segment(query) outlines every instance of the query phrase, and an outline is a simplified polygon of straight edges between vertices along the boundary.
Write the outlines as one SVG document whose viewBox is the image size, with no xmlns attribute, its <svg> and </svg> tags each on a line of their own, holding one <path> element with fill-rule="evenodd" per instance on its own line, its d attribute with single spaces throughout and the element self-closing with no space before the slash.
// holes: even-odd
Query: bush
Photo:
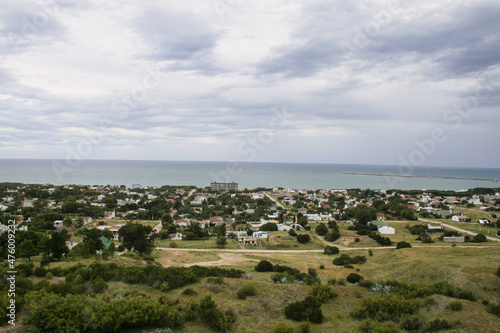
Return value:
<svg viewBox="0 0 500 333">
<path fill-rule="evenodd" d="M 308 296 L 302 301 L 295 302 L 285 306 L 285 315 L 287 319 L 298 321 L 309 321 L 315 323 L 321 323 L 323 320 L 323 315 L 321 309 L 321 302 L 313 296 Z"/>
<path fill-rule="evenodd" d="M 205 324 L 214 329 L 221 332 L 227 332 L 229 329 L 231 323 L 234 322 L 234 315 L 228 313 L 224 314 L 217 306 L 210 296 L 207 296 L 201 300 L 198 308 L 198 312 L 200 317 Z"/>
<path fill-rule="evenodd" d="M 341 286 L 345 286 L 346 284 L 346 280 L 342 278 L 338 280 L 337 284 Z"/>
<path fill-rule="evenodd" d="M 108 285 L 107 284 L 103 279 L 99 278 L 95 280 L 94 280 L 92 284 L 92 287 L 95 293 L 101 293 L 108 289 Z"/>
<path fill-rule="evenodd" d="M 262 260 L 255 266 L 255 270 L 258 272 L 271 272 L 274 270 L 273 265 L 272 263 L 266 260 Z"/>
<path fill-rule="evenodd" d="M 296 237 L 297 235 L 297 234 L 294 229 L 290 229 L 288 232 L 289 235 L 293 237 Z"/>
<path fill-rule="evenodd" d="M 330 242 L 334 242 L 335 241 L 341 236 L 339 232 L 337 231 L 333 231 L 328 233 L 325 235 L 325 240 Z"/>
<path fill-rule="evenodd" d="M 318 267 L 322 270 L 326 269 L 324 268 L 326 267 L 322 264 Z"/>
<path fill-rule="evenodd" d="M 463 304 L 459 301 L 452 301 L 454 302 L 450 302 L 447 307 L 448 308 L 453 311 L 459 311 L 463 309 Z"/>
<path fill-rule="evenodd" d="M 337 254 L 340 252 L 339 247 L 329 246 L 328 245 L 324 247 L 324 254 L 330 255 Z"/>
<path fill-rule="evenodd" d="M 452 328 L 454 326 L 444 319 L 436 319 L 428 323 L 426 330 L 425 328 L 426 333 L 427 332 L 431 332 L 443 330 L 447 330 Z"/>
<path fill-rule="evenodd" d="M 499 302 L 495 304 L 493 303 L 489 303 L 487 306 L 487 310 L 488 312 L 493 314 L 499 317 L 500 317 L 500 302 Z"/>
<path fill-rule="evenodd" d="M 420 317 L 416 316 L 414 317 L 410 317 L 403 320 L 401 324 L 401 328 L 410 331 L 416 331 L 422 328 L 424 324 L 423 320 Z"/>
<path fill-rule="evenodd" d="M 298 327 L 301 333 L 310 333 L 311 329 L 310 327 L 310 323 L 308 322 L 302 322 L 300 323 L 299 323 Z"/>
<path fill-rule="evenodd" d="M 310 240 L 310 236 L 307 234 L 301 234 L 297 236 L 297 241 L 300 243 L 308 243 Z"/>
<path fill-rule="evenodd" d="M 46 269 L 42 267 L 37 267 L 36 269 L 35 267 L 34 274 L 35 276 L 41 278 L 45 277 L 47 273 L 47 269 Z"/>
<path fill-rule="evenodd" d="M 410 243 L 403 241 L 397 243 L 396 249 L 406 248 L 410 248 L 412 247 Z"/>
<path fill-rule="evenodd" d="M 275 325 L 272 332 L 275 333 L 294 333 L 294 328 L 290 326 L 285 323 L 277 323 L 279 324 Z"/>
<path fill-rule="evenodd" d="M 500 268 L 499 266 L 496 272 L 496 274 L 499 278 L 500 276 Z M 36 273 L 36 270 L 35 271 Z"/>
<path fill-rule="evenodd" d="M 371 249 L 369 251 L 368 250 L 369 256 L 373 256 L 373 251 Z"/>
<path fill-rule="evenodd" d="M 257 295 L 256 294 L 256 290 L 254 286 L 250 284 L 244 284 L 237 293 L 238 298 L 244 300 L 248 297 Z"/>
<path fill-rule="evenodd" d="M 487 239 L 485 235 L 480 233 L 475 236 L 474 237 L 474 242 L 480 243 L 481 242 L 487 242 Z"/>
<path fill-rule="evenodd" d="M 311 294 L 318 300 L 322 303 L 326 303 L 329 299 L 332 299 L 338 296 L 336 292 L 329 286 L 327 285 L 317 285 L 313 287 Z"/>
<path fill-rule="evenodd" d="M 174 242 L 171 242 L 169 245 L 170 248 L 177 248 L 178 246 L 178 244 Z"/>
<path fill-rule="evenodd" d="M 355 264 L 362 264 L 366 262 L 367 258 L 364 256 L 356 256 L 352 258 L 348 255 L 347 254 L 343 254 L 333 260 L 333 264 L 337 266 L 345 266 Z"/>
<path fill-rule="evenodd" d="M 353 283 L 357 283 L 364 279 L 361 275 L 354 273 L 350 273 L 346 278 L 348 282 Z"/>
<path fill-rule="evenodd" d="M 317 234 L 321 236 L 325 236 L 328 232 L 328 228 L 325 224 L 321 223 L 319 223 L 315 230 Z"/>
<path fill-rule="evenodd" d="M 398 295 L 390 295 L 383 297 L 376 297 L 368 298 L 363 300 L 360 307 L 352 312 L 351 311 L 351 316 L 358 319 L 364 319 L 368 318 L 378 320 L 378 321 L 393 320 L 405 315 L 413 315 L 418 309 L 418 303 L 413 300 L 408 300 Z"/>
</svg>

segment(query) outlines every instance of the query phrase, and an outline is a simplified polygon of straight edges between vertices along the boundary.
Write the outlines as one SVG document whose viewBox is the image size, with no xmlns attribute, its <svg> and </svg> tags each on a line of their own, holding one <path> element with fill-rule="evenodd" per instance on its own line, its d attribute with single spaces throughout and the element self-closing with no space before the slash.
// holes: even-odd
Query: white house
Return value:
<svg viewBox="0 0 500 333">
<path fill-rule="evenodd" d="M 290 231 L 288 230 L 292 229 L 289 225 L 283 224 L 279 224 L 277 225 L 278 227 L 278 231 Z"/>
<path fill-rule="evenodd" d="M 63 221 L 61 220 L 58 220 L 54 221 L 54 227 L 57 228 L 62 228 L 63 226 Z"/>
<path fill-rule="evenodd" d="M 8 207 L 8 206 L 1 204 L 0 205 L 0 211 L 5 211 Z"/>
<path fill-rule="evenodd" d="M 181 233 L 173 233 L 175 234 L 170 234 L 169 236 L 171 240 L 182 240 L 183 238 L 183 234 Z"/>
<path fill-rule="evenodd" d="M 116 215 L 115 211 L 110 212 L 108 211 L 106 212 L 104 212 L 104 217 L 107 219 L 111 219 L 115 217 Z"/>
<path fill-rule="evenodd" d="M 389 235 L 387 234 L 391 235 L 395 234 L 395 229 L 391 227 L 387 226 L 383 226 L 378 228 L 378 231 L 380 234 Z"/>
<path fill-rule="evenodd" d="M 442 230 L 443 228 L 441 224 L 433 223 L 428 223 L 427 225 L 427 229 L 430 230 Z"/>
<path fill-rule="evenodd" d="M 267 238 L 268 236 L 267 232 L 259 231 L 253 233 L 253 237 L 258 238 L 256 239 L 260 239 Z"/>
<path fill-rule="evenodd" d="M 467 216 L 463 215 L 457 216 L 459 215 L 455 215 L 453 216 L 452 216 L 451 220 L 457 222 L 466 222 Z"/>
</svg>

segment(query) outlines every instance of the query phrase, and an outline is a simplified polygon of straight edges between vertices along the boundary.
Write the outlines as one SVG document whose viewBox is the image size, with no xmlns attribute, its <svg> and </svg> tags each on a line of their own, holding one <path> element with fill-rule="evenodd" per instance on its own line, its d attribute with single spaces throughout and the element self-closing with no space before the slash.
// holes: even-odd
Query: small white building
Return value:
<svg viewBox="0 0 500 333">
<path fill-rule="evenodd" d="M 252 236 L 258 239 L 268 238 L 268 233 L 263 231 L 257 231 L 259 232 L 254 232 Z"/>
<path fill-rule="evenodd" d="M 395 229 L 391 227 L 387 226 L 383 226 L 378 228 L 378 232 L 381 234 L 387 235 L 391 235 L 395 234 Z"/>
<path fill-rule="evenodd" d="M 54 222 L 54 227 L 57 228 L 63 228 L 64 224 L 63 226 L 63 221 L 61 220 L 57 220 L 55 221 Z"/>
</svg>

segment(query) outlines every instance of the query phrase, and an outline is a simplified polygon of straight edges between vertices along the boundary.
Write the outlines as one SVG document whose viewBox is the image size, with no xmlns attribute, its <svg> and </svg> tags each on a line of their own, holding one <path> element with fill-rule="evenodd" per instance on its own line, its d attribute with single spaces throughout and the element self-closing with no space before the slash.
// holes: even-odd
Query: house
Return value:
<svg viewBox="0 0 500 333">
<path fill-rule="evenodd" d="M 57 220 L 55 221 L 54 222 L 54 227 L 57 228 L 63 228 L 64 224 L 63 226 L 63 221 L 61 220 Z"/>
<path fill-rule="evenodd" d="M 8 206 L 1 204 L 0 205 L 0 211 L 5 211 L 8 207 Z"/>
<path fill-rule="evenodd" d="M 288 231 L 293 228 L 291 228 L 291 227 L 285 224 L 280 224 L 276 225 L 278 226 L 278 231 Z"/>
<path fill-rule="evenodd" d="M 255 237 L 247 236 L 242 238 L 242 243 L 245 245 L 258 245 L 258 239 Z"/>
<path fill-rule="evenodd" d="M 72 250 L 75 246 L 79 244 L 80 243 L 78 243 L 75 241 L 66 241 L 65 243 L 69 250 Z"/>
<path fill-rule="evenodd" d="M 111 219 L 115 217 L 116 215 L 115 211 L 109 212 L 110 211 L 106 211 L 105 213 L 104 211 L 104 217 L 107 219 Z"/>
<path fill-rule="evenodd" d="M 217 226 L 223 223 L 224 223 L 223 218 L 221 217 L 216 216 L 214 217 L 210 217 L 210 223 L 211 223 Z"/>
<path fill-rule="evenodd" d="M 257 231 L 259 232 L 254 232 L 252 236 L 259 239 L 268 238 L 268 233 L 263 231 Z"/>
<path fill-rule="evenodd" d="M 449 243 L 464 243 L 465 241 L 465 236 L 459 237 L 451 236 L 453 237 L 443 237 L 443 241 Z"/>
<path fill-rule="evenodd" d="M 387 226 L 381 226 L 383 227 L 378 227 L 378 231 L 380 234 L 387 235 L 391 235 L 395 234 L 395 229 L 391 227 Z"/>
<path fill-rule="evenodd" d="M 427 225 L 427 229 L 430 230 L 443 230 L 443 228 L 441 224 L 439 223 L 428 223 Z"/>
<path fill-rule="evenodd" d="M 478 224 L 482 226 L 485 226 L 490 224 L 490 221 L 486 219 L 480 219 L 482 220 L 478 220 Z"/>
<path fill-rule="evenodd" d="M 181 220 L 175 221 L 174 224 L 177 228 L 178 227 L 185 228 L 190 226 L 190 221 L 185 219 L 183 219 Z"/>
<path fill-rule="evenodd" d="M 385 221 L 386 218 L 384 213 L 377 213 L 376 215 L 377 221 Z"/>
<path fill-rule="evenodd" d="M 451 220 L 457 222 L 466 222 L 467 218 L 467 216 L 463 215 L 456 215 L 452 216 Z"/>
<path fill-rule="evenodd" d="M 229 238 L 236 238 L 240 240 L 242 238 L 247 236 L 247 231 L 226 231 L 226 237 Z"/>
<path fill-rule="evenodd" d="M 183 238 L 183 234 L 181 233 L 172 233 L 174 234 L 169 234 L 170 241 L 171 240 L 182 240 Z"/>
</svg>

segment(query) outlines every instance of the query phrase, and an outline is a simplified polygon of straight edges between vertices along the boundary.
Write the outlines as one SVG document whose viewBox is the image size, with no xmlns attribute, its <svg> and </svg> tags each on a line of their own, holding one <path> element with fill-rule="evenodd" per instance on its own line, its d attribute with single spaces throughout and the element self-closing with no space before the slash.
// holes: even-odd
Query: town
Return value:
<svg viewBox="0 0 500 333">
<path fill-rule="evenodd" d="M 238 189 L 238 183 L 214 183 L 206 187 L 182 186 L 66 185 L 2 183 L 0 187 L 0 242 L 4 293 L 0 295 L 2 325 L 12 325 L 19 316 L 24 321 L 18 332 L 37 327 L 46 332 L 79 324 L 77 331 L 118 331 L 129 328 L 159 328 L 143 332 L 201 331 L 244 331 L 250 324 L 256 331 L 291 332 L 298 327 L 301 332 L 332 331 L 340 324 L 370 332 L 389 327 L 387 332 L 412 331 L 417 327 L 429 332 L 444 329 L 497 327 L 500 310 L 498 299 L 498 247 L 500 243 L 500 189 L 478 188 L 462 192 L 435 190 L 418 191 L 357 189 L 344 190 L 276 188 Z M 371 316 L 366 307 L 387 300 L 390 318 L 381 307 Z M 9 299 L 9 282 L 6 278 L 14 273 L 15 277 L 15 295 Z M 144 317 L 140 320 L 129 315 L 113 316 L 108 313 L 128 313 L 130 308 Z M 253 326 L 255 316 L 269 319 L 263 327 Z M 426 297 L 428 313 L 414 298 Z M 471 320 L 476 314 L 489 319 L 481 322 Z M 83 320 L 84 313 L 93 313 L 90 321 Z M 330 300 L 338 296 L 350 302 Z M 73 307 L 83 301 L 84 307 Z"/>
</svg>

